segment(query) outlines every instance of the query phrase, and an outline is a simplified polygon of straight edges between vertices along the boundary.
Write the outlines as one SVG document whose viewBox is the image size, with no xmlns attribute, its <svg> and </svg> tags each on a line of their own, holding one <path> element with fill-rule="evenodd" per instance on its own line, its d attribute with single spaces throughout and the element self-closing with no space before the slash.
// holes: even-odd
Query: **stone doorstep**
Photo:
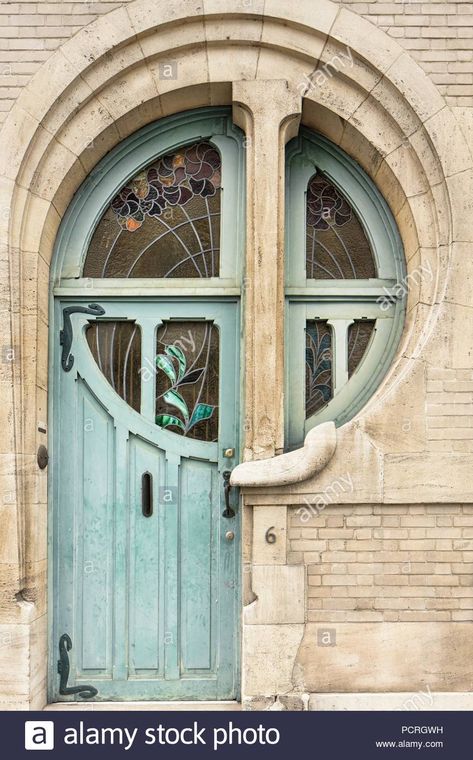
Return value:
<svg viewBox="0 0 473 760">
<path fill-rule="evenodd" d="M 473 692 L 431 692 L 427 689 L 415 692 L 383 693 L 338 693 L 310 694 L 309 701 L 309 710 L 316 711 L 449 711 L 473 711 Z"/>
<path fill-rule="evenodd" d="M 241 711 L 241 703 L 234 701 L 198 701 L 164 702 L 138 701 L 136 702 L 85 702 L 81 703 L 77 702 L 64 702 L 48 704 L 43 711 Z"/>
<path fill-rule="evenodd" d="M 426 692 L 372 693 L 339 693 L 309 694 L 309 711 L 429 711 L 473 711 L 473 692 Z M 105 702 L 83 703 L 71 702 L 53 703 L 46 706 L 43 711 L 219 711 L 242 711 L 242 704 L 234 701 L 158 702 Z M 261 704 L 261 698 L 253 697 L 244 701 L 247 710 L 289 709 L 271 698 L 264 700 L 272 703 L 269 707 Z M 250 703 L 255 702 L 253 709 Z"/>
</svg>

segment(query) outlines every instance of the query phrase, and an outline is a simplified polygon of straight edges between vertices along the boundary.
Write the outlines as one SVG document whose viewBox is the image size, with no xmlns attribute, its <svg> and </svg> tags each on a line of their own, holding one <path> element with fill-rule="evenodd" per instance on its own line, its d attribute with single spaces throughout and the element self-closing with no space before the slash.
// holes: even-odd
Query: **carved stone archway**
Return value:
<svg viewBox="0 0 473 760">
<path fill-rule="evenodd" d="M 254 261 L 254 254 L 268 230 L 267 261 L 271 246 L 283 255 L 283 192 L 270 210 L 263 206 L 258 167 L 263 159 L 270 168 L 266 181 L 280 178 L 284 143 L 294 128 L 302 101 L 302 122 L 330 138 L 363 166 L 389 202 L 402 236 L 409 272 L 428 262 L 434 275 L 429 282 L 411 282 L 407 325 L 396 361 L 380 389 L 362 413 L 342 430 L 336 453 L 358 445 L 365 453 L 374 439 L 378 452 L 389 450 L 391 439 L 380 421 L 394 396 L 397 404 L 427 350 L 431 359 L 441 352 L 449 322 L 458 318 L 451 263 L 459 254 L 458 243 L 471 242 L 471 228 L 465 223 L 467 200 L 473 186 L 473 159 L 456 119 L 428 77 L 396 42 L 365 20 L 329 0 L 304 0 L 290 7 L 281 0 L 269 0 L 236 6 L 231 0 L 205 0 L 201 6 L 182 0 L 171 3 L 135 0 L 91 23 L 63 45 L 45 62 L 15 103 L 2 130 L 2 142 L 10 148 L 0 157 L 1 229 L 1 270 L 5 284 L 2 345 L 13 348 L 14 361 L 4 365 L 2 388 L 3 474 L 3 552 L 0 566 L 2 595 L 0 625 L 13 646 L 0 650 L 0 667 L 7 675 L 3 687 L 2 706 L 39 708 L 46 702 L 47 617 L 46 474 L 36 466 L 37 447 L 47 443 L 48 348 L 49 269 L 58 226 L 76 190 L 106 152 L 144 125 L 163 116 L 200 106 L 233 104 L 235 117 L 253 138 L 248 149 L 248 261 Z M 247 458 L 267 457 L 282 448 L 282 397 L 276 381 L 273 394 L 260 394 L 254 381 L 247 388 Z M 247 322 L 250 349 L 246 377 L 254 377 L 254 354 L 261 339 Z M 280 266 L 272 282 L 276 308 L 281 308 Z M 272 357 L 276 379 L 283 376 L 276 349 Z M 171 61 L 177 78 L 163 77 L 163 67 Z M 344 52 L 351 65 L 338 65 Z M 322 69 L 326 80 L 314 75 Z"/>
</svg>

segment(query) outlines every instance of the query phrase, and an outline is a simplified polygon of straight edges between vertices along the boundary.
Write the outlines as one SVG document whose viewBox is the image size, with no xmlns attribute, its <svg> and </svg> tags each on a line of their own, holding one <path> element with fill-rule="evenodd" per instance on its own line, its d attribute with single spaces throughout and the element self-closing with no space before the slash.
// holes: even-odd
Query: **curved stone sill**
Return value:
<svg viewBox="0 0 473 760">
<path fill-rule="evenodd" d="M 245 487 L 272 486 L 283 486 L 301 482 L 308 479 L 324 469 L 333 456 L 336 448 L 337 440 L 336 428 L 333 422 L 326 422 L 311 429 L 306 436 L 303 447 L 291 452 L 268 459 L 241 463 L 232 470 L 230 482 L 232 486 Z"/>
</svg>

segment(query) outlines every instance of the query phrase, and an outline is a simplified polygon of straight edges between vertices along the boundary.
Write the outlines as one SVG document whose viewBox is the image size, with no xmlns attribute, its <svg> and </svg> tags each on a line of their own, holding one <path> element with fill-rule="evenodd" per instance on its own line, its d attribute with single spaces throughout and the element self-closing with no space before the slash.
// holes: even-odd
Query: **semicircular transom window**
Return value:
<svg viewBox="0 0 473 760">
<path fill-rule="evenodd" d="M 287 437 L 289 446 L 299 445 L 310 428 L 329 419 L 341 425 L 356 414 L 382 379 L 396 350 L 405 311 L 405 291 L 402 287 L 405 270 L 400 240 L 394 220 L 385 202 L 371 181 L 358 165 L 325 138 L 303 129 L 287 148 L 287 200 L 286 219 L 287 241 L 286 292 L 287 318 Z"/>
<path fill-rule="evenodd" d="M 200 141 L 161 157 L 134 176 L 113 199 L 96 228 L 90 243 L 84 265 L 83 276 L 93 278 L 207 278 L 219 276 L 220 262 L 221 166 L 220 152 L 209 141 Z"/>
</svg>

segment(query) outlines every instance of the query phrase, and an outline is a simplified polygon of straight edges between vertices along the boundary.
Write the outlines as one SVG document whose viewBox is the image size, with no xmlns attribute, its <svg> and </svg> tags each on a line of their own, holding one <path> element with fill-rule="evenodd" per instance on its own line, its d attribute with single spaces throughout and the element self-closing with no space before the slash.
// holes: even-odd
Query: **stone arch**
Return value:
<svg viewBox="0 0 473 760">
<path fill-rule="evenodd" d="M 11 363 L 13 417 L 5 421 L 15 458 L 6 488 L 14 492 L 18 509 L 12 510 L 10 534 L 15 537 L 16 555 L 10 566 L 8 621 L 33 622 L 45 608 L 43 570 L 32 539 L 33 505 L 46 503 L 45 476 L 36 469 L 36 448 L 46 437 L 38 431 L 38 422 L 46 418 L 47 380 L 48 277 L 55 236 L 64 212 L 83 179 L 112 147 L 142 126 L 165 115 L 200 106 L 231 104 L 234 80 L 283 79 L 303 97 L 302 122 L 332 139 L 366 169 L 390 204 L 400 229 L 410 272 L 427 262 L 434 273 L 430 282 L 411 283 L 407 325 L 396 362 L 370 404 L 351 425 L 362 424 L 367 412 L 373 415 L 398 378 L 407 375 L 437 330 L 448 288 L 453 241 L 467 241 L 469 233 L 461 218 L 466 211 L 466 187 L 473 187 L 473 159 L 454 114 L 424 72 L 394 40 L 367 21 L 330 0 L 303 1 L 288 8 L 282 0 L 259 0 L 250 6 L 219 0 L 206 0 L 200 5 L 181 0 L 170 5 L 160 0 L 134 0 L 91 23 L 58 49 L 42 66 L 18 98 L 3 127 L 2 138 L 9 151 L 0 158 L 3 254 L 2 268 L 11 288 L 11 323 L 2 322 L 3 344 L 19 347 L 18 361 Z M 160 78 L 160 66 L 172 59 L 178 79 Z M 352 59 L 350 65 L 335 64 L 343 52 Z M 327 72 L 326 80 L 313 85 L 319 70 Z"/>
</svg>

